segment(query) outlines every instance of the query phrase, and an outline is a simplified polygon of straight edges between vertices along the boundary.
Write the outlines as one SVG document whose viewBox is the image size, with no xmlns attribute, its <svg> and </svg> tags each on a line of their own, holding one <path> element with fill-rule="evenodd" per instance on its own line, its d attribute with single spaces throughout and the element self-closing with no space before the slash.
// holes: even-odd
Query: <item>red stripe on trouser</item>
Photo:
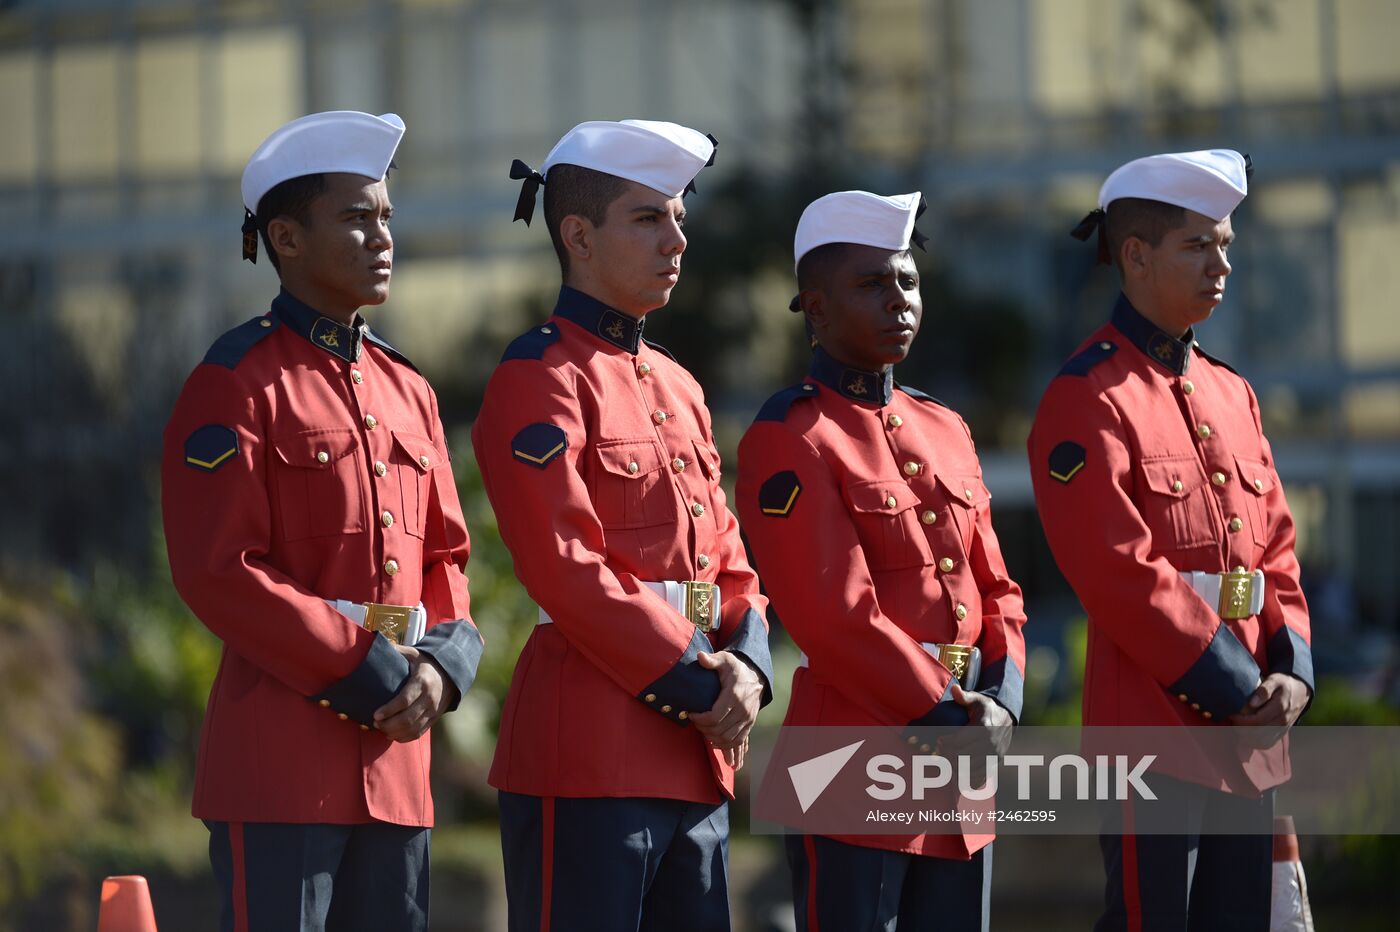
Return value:
<svg viewBox="0 0 1400 932">
<path fill-rule="evenodd" d="M 228 823 L 228 831 L 232 868 L 232 892 L 234 923 L 234 932 L 249 932 L 249 925 L 247 905 L 247 882 L 245 868 L 245 859 L 243 829 L 243 823 Z"/>
<path fill-rule="evenodd" d="M 819 932 L 816 886 L 817 882 L 817 859 L 813 835 L 806 835 L 804 839 L 804 848 L 808 863 L 807 908 L 807 927 L 806 932 Z"/>
<path fill-rule="evenodd" d="M 554 835 L 554 810 L 555 798 L 546 797 L 541 800 L 542 816 L 541 886 L 540 932 L 549 932 L 551 923 L 552 889 Z"/>
<path fill-rule="evenodd" d="M 1133 811 L 1131 801 L 1125 801 L 1123 806 L 1124 830 L 1121 843 L 1124 904 L 1128 931 L 1133 932 L 1142 932 L 1142 916 Z"/>
</svg>

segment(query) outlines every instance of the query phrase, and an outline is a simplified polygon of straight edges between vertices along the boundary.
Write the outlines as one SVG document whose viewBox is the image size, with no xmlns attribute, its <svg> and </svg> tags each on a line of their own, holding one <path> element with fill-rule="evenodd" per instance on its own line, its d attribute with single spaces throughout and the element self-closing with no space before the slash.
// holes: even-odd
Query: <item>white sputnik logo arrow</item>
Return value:
<svg viewBox="0 0 1400 932">
<path fill-rule="evenodd" d="M 810 807 L 825 790 L 864 743 L 864 739 L 847 746 L 834 750 L 789 767 L 788 771 L 802 811 L 806 813 Z"/>
</svg>

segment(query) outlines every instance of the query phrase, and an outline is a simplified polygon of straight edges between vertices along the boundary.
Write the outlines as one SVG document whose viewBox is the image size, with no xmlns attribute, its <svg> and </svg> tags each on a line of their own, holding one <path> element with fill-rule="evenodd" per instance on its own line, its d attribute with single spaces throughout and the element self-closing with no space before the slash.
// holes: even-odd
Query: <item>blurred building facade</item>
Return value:
<svg viewBox="0 0 1400 932">
<path fill-rule="evenodd" d="M 965 293 L 1012 304 L 1030 337 L 1028 362 L 990 432 L 978 436 L 1004 537 L 1027 591 L 1063 591 L 1035 525 L 1023 442 L 1040 390 L 1075 344 L 1108 312 L 1116 283 L 1066 231 L 1094 202 L 1099 181 L 1117 164 L 1145 153 L 1226 145 L 1250 152 L 1258 170 L 1239 217 L 1228 300 L 1199 338 L 1254 382 L 1296 515 L 1305 564 L 1334 583 L 1336 624 L 1400 622 L 1400 327 L 1394 295 L 1400 292 L 1400 6 L 1383 0 L 628 0 L 0 0 L 0 188 L 10 221 L 0 228 L 1 473 L 15 500 L 7 509 L 0 561 L 72 563 L 144 548 L 150 536 L 160 430 L 180 380 L 218 332 L 261 311 L 276 285 L 270 268 L 239 263 L 239 174 L 249 151 L 278 124 L 308 111 L 343 108 L 400 112 L 409 127 L 392 185 L 397 243 L 395 290 L 382 326 L 436 380 L 489 369 L 531 298 L 544 302 L 555 284 L 544 232 L 507 223 L 517 190 L 504 176 L 514 156 L 538 163 L 561 132 L 584 118 L 676 118 L 722 139 L 715 178 L 743 170 L 777 178 L 816 159 L 862 168 L 850 183 L 925 191 L 933 265 Z M 744 410 L 790 375 L 791 358 L 764 345 L 792 337 L 793 318 L 778 317 L 791 277 L 780 261 L 749 293 L 751 343 L 708 394 L 741 430 Z M 963 408 L 981 389 L 926 359 L 913 381 Z M 922 343 L 937 345 L 940 319 L 959 308 L 930 306 Z M 987 347 L 949 346 L 971 372 Z M 790 233 L 797 217 L 753 218 Z"/>
</svg>

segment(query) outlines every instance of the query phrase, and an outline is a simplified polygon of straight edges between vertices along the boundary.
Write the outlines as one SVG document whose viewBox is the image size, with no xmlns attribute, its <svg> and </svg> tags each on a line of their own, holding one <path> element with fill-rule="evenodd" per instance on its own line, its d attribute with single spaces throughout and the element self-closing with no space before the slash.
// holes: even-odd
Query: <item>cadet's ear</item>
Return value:
<svg viewBox="0 0 1400 932">
<path fill-rule="evenodd" d="M 591 234 L 594 226 L 582 216 L 571 214 L 564 217 L 560 224 L 560 239 L 572 259 L 585 260 L 591 258 Z"/>
<path fill-rule="evenodd" d="M 303 230 L 301 224 L 288 216 L 273 218 L 267 225 L 267 240 L 270 248 L 277 253 L 279 260 L 298 257 L 301 251 Z"/>
<path fill-rule="evenodd" d="M 1120 254 L 1120 268 L 1125 278 L 1142 278 L 1146 273 L 1149 262 L 1147 245 L 1140 237 L 1128 236 L 1122 244 Z"/>
</svg>

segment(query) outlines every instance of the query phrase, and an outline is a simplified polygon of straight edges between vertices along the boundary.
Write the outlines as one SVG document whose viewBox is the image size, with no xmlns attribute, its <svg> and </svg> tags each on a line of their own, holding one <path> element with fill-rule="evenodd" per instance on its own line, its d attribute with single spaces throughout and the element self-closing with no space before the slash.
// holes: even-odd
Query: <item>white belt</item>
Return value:
<svg viewBox="0 0 1400 932">
<path fill-rule="evenodd" d="M 421 602 L 415 607 L 386 605 L 377 603 L 361 603 L 344 600 L 327 600 L 326 603 L 356 624 L 382 634 L 391 642 L 411 646 L 421 640 L 426 628 L 426 610 Z"/>
<path fill-rule="evenodd" d="M 641 584 L 662 598 L 675 610 L 702 631 L 711 632 L 719 628 L 721 597 L 719 585 L 694 581 L 645 581 Z M 554 619 L 540 606 L 537 623 L 541 625 L 552 624 Z"/>
<path fill-rule="evenodd" d="M 952 645 L 929 642 L 920 642 L 922 648 L 956 675 L 964 689 L 975 689 L 980 672 L 981 658 L 980 649 L 974 646 Z M 799 658 L 798 667 L 807 667 L 810 661 L 804 651 Z M 955 656 L 951 648 L 961 648 Z"/>
<path fill-rule="evenodd" d="M 1263 571 L 1257 569 L 1251 572 L 1213 573 L 1197 571 L 1184 571 L 1179 574 L 1222 618 L 1240 619 L 1256 615 L 1262 610 L 1265 591 L 1265 581 Z"/>
</svg>

